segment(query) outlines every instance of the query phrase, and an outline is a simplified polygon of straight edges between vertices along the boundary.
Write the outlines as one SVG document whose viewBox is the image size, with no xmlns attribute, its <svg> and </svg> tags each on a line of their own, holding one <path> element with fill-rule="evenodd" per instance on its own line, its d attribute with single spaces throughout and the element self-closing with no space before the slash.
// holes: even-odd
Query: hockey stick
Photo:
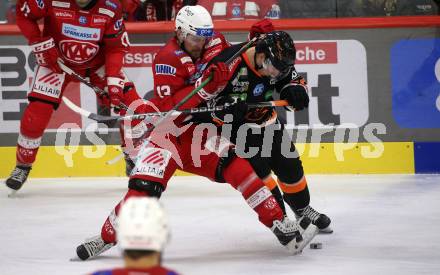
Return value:
<svg viewBox="0 0 440 275">
<path fill-rule="evenodd" d="M 147 132 L 151 133 L 157 126 L 168 118 L 173 113 L 190 99 L 204 87 L 210 82 L 213 76 L 213 74 L 211 74 L 206 80 L 202 82 L 199 86 L 186 96 L 169 111 L 167 112 L 149 128 L 148 128 Z M 251 47 L 258 39 L 264 37 L 264 35 L 260 36 L 257 36 L 252 39 L 249 41 L 244 45 L 231 57 L 225 62 L 226 65 L 230 64 L 233 61 L 240 55 L 245 51 Z"/>
<path fill-rule="evenodd" d="M 85 110 L 78 106 L 67 98 L 63 98 L 64 102 L 70 109 L 79 114 L 92 120 L 96 121 L 100 123 L 108 124 L 112 124 L 118 121 L 129 120 L 139 120 L 152 119 L 158 116 L 163 116 L 169 112 L 161 112 L 145 113 L 129 115 L 121 116 L 107 116 L 101 115 Z M 226 103 L 223 105 L 212 107 L 205 107 L 186 109 L 172 112 L 176 115 L 185 114 L 193 114 L 207 112 L 219 111 L 224 110 L 229 107 L 234 105 L 234 103 Z M 285 100 L 277 100 L 275 101 L 270 101 L 255 103 L 248 103 L 248 108 L 274 107 L 288 106 L 288 102 Z"/>
<path fill-rule="evenodd" d="M 92 89 L 98 96 L 108 96 L 108 93 L 102 89 L 96 86 L 95 86 L 86 79 L 74 71 L 62 62 L 60 58 L 59 58 L 57 62 L 62 71 L 75 78 L 79 81 L 81 82 Z M 119 106 L 117 107 L 124 109 L 124 110 L 128 110 L 128 106 L 121 102 Z M 66 103 L 64 99 L 66 98 L 64 96 L 62 100 Z"/>
<path fill-rule="evenodd" d="M 129 116 L 107 116 L 99 115 L 83 109 L 75 104 L 67 98 L 63 96 L 63 101 L 70 109 L 79 114 L 83 116 L 101 123 L 108 124 L 106 125 L 112 124 L 117 121 L 123 120 L 127 120 Z M 177 111 L 177 109 L 185 103 L 201 89 L 212 79 L 212 74 L 195 89 L 180 101 L 174 108 L 167 112 L 158 113 L 140 114 L 135 114 L 132 119 L 141 119 L 143 120 L 153 116 L 154 117 L 159 115 L 163 116 L 150 128 L 150 131 L 156 127 L 160 123 L 168 117 L 173 113 Z M 101 89 L 94 86 L 84 78 L 76 73 L 64 64 L 62 62 L 58 62 L 61 68 L 69 74 L 73 76 L 93 89 L 96 93 L 101 94 L 106 92 Z M 255 37 L 244 45 L 230 58 L 226 61 L 226 65 L 230 63 L 238 57 L 242 53 L 253 45 L 257 40 L 264 36 Z M 190 114 L 192 112 L 185 109 L 184 113 Z M 197 113 L 194 110 L 193 113 Z"/>
</svg>

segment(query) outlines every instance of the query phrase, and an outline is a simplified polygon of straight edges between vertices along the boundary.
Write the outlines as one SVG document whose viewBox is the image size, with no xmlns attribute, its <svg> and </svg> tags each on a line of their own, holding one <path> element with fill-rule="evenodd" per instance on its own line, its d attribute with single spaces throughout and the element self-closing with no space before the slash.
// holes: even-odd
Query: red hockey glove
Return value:
<svg viewBox="0 0 440 275">
<path fill-rule="evenodd" d="M 212 79 L 197 93 L 203 100 L 208 100 L 212 98 L 224 89 L 228 82 L 230 73 L 228 68 L 226 64 L 222 62 L 216 62 L 218 63 L 211 64 L 205 71 L 201 78 L 201 82 L 205 81 L 212 73 Z"/>
<path fill-rule="evenodd" d="M 262 19 L 264 20 L 261 20 L 252 25 L 249 34 L 249 40 L 253 39 L 254 37 L 264 33 L 275 31 L 275 29 L 271 21 L 267 19 Z"/>
<path fill-rule="evenodd" d="M 287 100 L 290 106 L 292 107 L 297 111 L 301 110 L 308 107 L 309 103 L 309 98 L 306 87 L 303 85 L 294 83 L 290 83 L 283 88 L 280 93 L 280 99 L 285 100 Z"/>
<path fill-rule="evenodd" d="M 124 79 L 117 77 L 107 77 L 107 88 L 109 95 L 111 104 L 115 107 L 119 107 L 120 104 L 123 97 Z M 117 110 L 118 109 L 114 110 L 117 111 Z"/>
<path fill-rule="evenodd" d="M 54 41 L 53 38 L 42 38 L 41 40 L 37 41 L 30 45 L 34 53 L 36 58 L 36 62 L 38 65 L 46 67 L 57 73 L 62 73 L 62 71 L 58 65 L 57 61 L 59 54 Z"/>
</svg>

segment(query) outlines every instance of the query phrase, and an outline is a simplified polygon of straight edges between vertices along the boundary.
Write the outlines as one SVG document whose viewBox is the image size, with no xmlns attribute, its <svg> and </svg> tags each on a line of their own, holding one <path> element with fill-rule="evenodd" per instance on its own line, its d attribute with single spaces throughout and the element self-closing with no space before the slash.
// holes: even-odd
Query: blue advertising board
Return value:
<svg viewBox="0 0 440 275">
<path fill-rule="evenodd" d="M 409 40 L 401 40 L 395 43 L 391 49 L 391 68 L 392 108 L 393 116 L 398 125 L 403 128 L 440 128 L 440 39 L 411 39 Z"/>
</svg>

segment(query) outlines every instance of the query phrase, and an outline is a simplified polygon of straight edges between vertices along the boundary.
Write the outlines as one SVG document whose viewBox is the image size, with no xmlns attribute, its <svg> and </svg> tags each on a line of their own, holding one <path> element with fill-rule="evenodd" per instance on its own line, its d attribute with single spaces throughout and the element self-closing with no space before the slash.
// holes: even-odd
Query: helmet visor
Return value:
<svg viewBox="0 0 440 275">
<path fill-rule="evenodd" d="M 290 72 L 293 67 L 293 63 L 292 65 L 284 64 L 280 64 L 274 65 L 270 59 L 266 58 L 263 63 L 263 67 L 267 72 L 271 79 L 275 80 L 276 81 L 280 80 L 286 77 Z"/>
</svg>

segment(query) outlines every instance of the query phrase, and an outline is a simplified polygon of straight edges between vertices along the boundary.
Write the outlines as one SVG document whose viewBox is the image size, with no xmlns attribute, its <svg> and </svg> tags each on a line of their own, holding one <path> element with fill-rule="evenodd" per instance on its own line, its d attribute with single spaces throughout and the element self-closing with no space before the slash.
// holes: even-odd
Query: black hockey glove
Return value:
<svg viewBox="0 0 440 275">
<path fill-rule="evenodd" d="M 290 106 L 294 108 L 297 111 L 301 110 L 308 107 L 309 103 L 309 97 L 306 88 L 302 85 L 300 84 L 290 83 L 283 88 L 280 93 L 280 99 L 283 100 L 287 100 Z"/>
<path fill-rule="evenodd" d="M 248 111 L 248 106 L 246 102 L 238 99 L 237 101 L 229 96 L 219 98 L 216 102 L 216 106 L 226 105 L 227 103 L 232 105 L 223 110 L 212 113 L 213 122 L 217 125 L 221 125 L 225 123 L 231 123 L 238 126 L 244 122 L 246 114 Z M 229 114 L 233 116 L 225 120 L 225 116 Z"/>
</svg>

